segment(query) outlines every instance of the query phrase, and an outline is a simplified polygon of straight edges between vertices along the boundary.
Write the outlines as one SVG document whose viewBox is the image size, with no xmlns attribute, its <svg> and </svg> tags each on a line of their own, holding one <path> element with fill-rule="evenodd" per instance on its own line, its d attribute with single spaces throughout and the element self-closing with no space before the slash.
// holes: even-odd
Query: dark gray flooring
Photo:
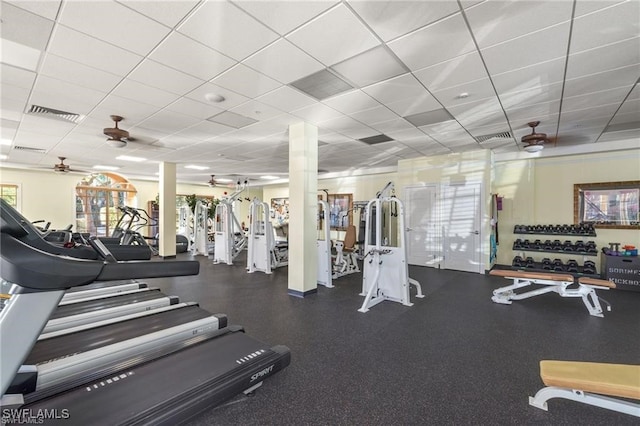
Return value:
<svg viewBox="0 0 640 426">
<path fill-rule="evenodd" d="M 507 280 L 496 277 L 410 266 L 410 276 L 422 284 L 425 299 L 412 298 L 413 308 L 386 301 L 364 314 L 357 311 L 364 299 L 359 295 L 362 276 L 357 274 L 335 280 L 335 288 L 318 287 L 318 293 L 302 299 L 287 295 L 287 269 L 282 267 L 269 276 L 262 273 L 247 274 L 241 258 L 232 266 L 215 264 L 200 256 L 201 270 L 199 276 L 147 281 L 186 301 L 196 301 L 208 311 L 227 314 L 231 323 L 243 325 L 248 334 L 271 345 L 284 344 L 292 350 L 291 366 L 271 378 L 251 397 L 240 396 L 226 404 L 194 417 L 191 425 L 518 425 L 528 424 L 559 425 L 638 425 L 638 418 L 565 400 L 551 400 L 549 413 L 529 406 L 527 399 L 543 386 L 539 376 L 539 360 L 548 359 L 640 364 L 640 293 L 615 290 L 599 292 L 614 308 L 602 318 L 590 316 L 580 299 L 561 298 L 556 294 L 549 294 L 507 305 L 494 304 L 490 299 L 492 290 L 507 284 Z"/>
</svg>

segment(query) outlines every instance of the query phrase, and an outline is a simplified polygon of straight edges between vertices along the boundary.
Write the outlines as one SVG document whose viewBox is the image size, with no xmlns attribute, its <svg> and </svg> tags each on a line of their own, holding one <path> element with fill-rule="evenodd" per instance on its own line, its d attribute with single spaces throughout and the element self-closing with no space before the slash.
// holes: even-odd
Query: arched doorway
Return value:
<svg viewBox="0 0 640 426">
<path fill-rule="evenodd" d="M 98 236 L 109 236 L 123 213 L 116 207 L 135 205 L 137 190 L 125 177 L 112 173 L 97 173 L 84 177 L 76 186 L 76 231 Z"/>
</svg>

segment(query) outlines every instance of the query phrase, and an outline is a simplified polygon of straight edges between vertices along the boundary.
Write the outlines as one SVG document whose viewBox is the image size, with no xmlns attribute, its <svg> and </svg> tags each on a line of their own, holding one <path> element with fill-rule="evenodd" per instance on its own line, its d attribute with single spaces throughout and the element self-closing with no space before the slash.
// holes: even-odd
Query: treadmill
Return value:
<svg viewBox="0 0 640 426">
<path fill-rule="evenodd" d="M 229 332 L 220 336 L 218 331 L 206 331 L 183 342 L 174 352 L 153 361 L 115 366 L 103 377 L 86 377 L 87 382 L 71 390 L 25 405 L 24 395 L 6 393 L 11 381 L 31 350 L 40 332 L 62 297 L 65 289 L 104 280 L 186 275 L 197 273 L 199 266 L 197 261 L 149 262 L 107 262 L 80 260 L 48 253 L 29 245 L 33 234 L 26 220 L 3 200 L 0 200 L 0 242 L 3 248 L 0 258 L 2 278 L 12 283 L 11 297 L 0 313 L 0 335 L 2 339 L 3 356 L 0 360 L 0 391 L 2 408 L 25 408 L 26 410 L 9 411 L 11 416 L 56 409 L 69 415 L 47 420 L 47 424 L 68 423 L 70 417 L 74 423 L 111 424 L 177 424 L 242 392 L 252 392 L 268 377 L 288 366 L 290 362 L 290 352 L 286 346 L 270 346 L 248 336 L 236 327 L 229 327 Z M 20 422 L 21 418 L 14 418 L 8 421 Z"/>
</svg>

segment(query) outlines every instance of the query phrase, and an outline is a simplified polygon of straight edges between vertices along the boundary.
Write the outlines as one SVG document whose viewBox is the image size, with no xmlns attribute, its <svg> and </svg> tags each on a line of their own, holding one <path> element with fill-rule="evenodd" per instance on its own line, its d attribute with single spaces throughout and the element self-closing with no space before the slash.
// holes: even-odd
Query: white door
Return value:
<svg viewBox="0 0 640 426">
<path fill-rule="evenodd" d="M 480 219 L 481 215 L 480 207 L 481 183 L 466 183 L 459 185 L 442 186 L 439 200 L 444 252 L 444 268 L 463 271 L 481 273 Z"/>
<path fill-rule="evenodd" d="M 437 206 L 437 186 L 435 184 L 424 186 L 405 187 L 405 201 L 407 232 L 407 260 L 409 264 L 423 266 L 439 267 L 442 260 L 442 244 L 438 211 Z"/>
</svg>

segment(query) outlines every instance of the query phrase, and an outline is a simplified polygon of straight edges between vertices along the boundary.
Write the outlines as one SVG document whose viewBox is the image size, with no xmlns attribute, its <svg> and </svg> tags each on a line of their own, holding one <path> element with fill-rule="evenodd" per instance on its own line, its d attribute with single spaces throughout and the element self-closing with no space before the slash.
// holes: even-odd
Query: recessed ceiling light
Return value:
<svg viewBox="0 0 640 426">
<path fill-rule="evenodd" d="M 469 93 L 465 92 L 460 93 L 457 97 L 459 99 L 463 99 L 469 97 Z"/>
<path fill-rule="evenodd" d="M 8 139 L 0 139 L 0 145 L 9 146 L 12 144 L 12 140 Z"/>
<path fill-rule="evenodd" d="M 0 160 L 6 160 L 8 158 L 7 155 L 3 154 L 0 155 Z"/>
<path fill-rule="evenodd" d="M 122 155 L 115 158 L 118 160 L 120 160 L 134 162 L 142 162 L 147 160 L 145 158 L 130 156 Z"/>
<path fill-rule="evenodd" d="M 95 165 L 91 168 L 98 170 L 110 170 L 112 171 L 119 170 L 119 167 L 113 166 L 99 165 Z"/>
<path fill-rule="evenodd" d="M 206 170 L 210 168 L 206 166 L 191 165 L 187 165 L 183 167 L 187 169 L 200 170 Z"/>
<path fill-rule="evenodd" d="M 218 103 L 222 102 L 226 99 L 223 95 L 215 93 L 208 93 L 204 95 L 204 96 L 207 101 L 214 103 Z"/>
<path fill-rule="evenodd" d="M 218 182 L 223 183 L 229 183 L 234 181 L 232 179 L 224 178 L 216 178 L 218 179 L 214 179 Z"/>
<path fill-rule="evenodd" d="M 264 175 L 266 176 L 260 176 L 260 179 L 271 180 L 279 179 L 281 177 L 269 175 Z"/>
</svg>

